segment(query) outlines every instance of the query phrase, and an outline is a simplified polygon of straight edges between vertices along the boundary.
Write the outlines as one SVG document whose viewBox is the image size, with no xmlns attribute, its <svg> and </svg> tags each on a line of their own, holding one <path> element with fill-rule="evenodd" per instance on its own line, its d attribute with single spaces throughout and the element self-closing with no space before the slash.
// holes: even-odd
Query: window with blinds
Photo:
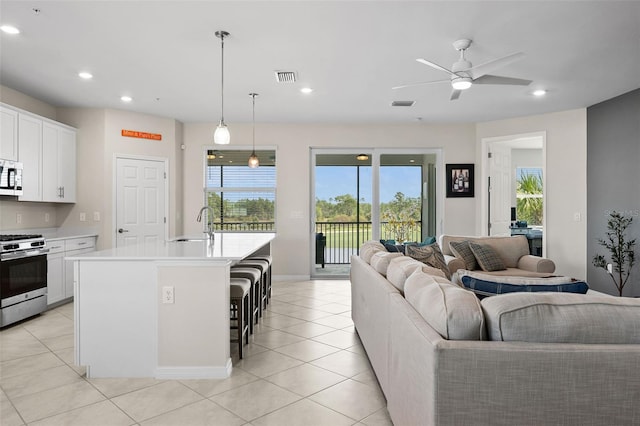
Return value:
<svg viewBox="0 0 640 426">
<path fill-rule="evenodd" d="M 256 231 L 275 232 L 276 173 L 275 150 L 255 151 L 261 163 L 257 169 L 248 168 L 247 161 L 252 151 L 240 150 L 209 150 L 207 154 L 205 174 L 205 203 L 214 209 L 214 229 L 220 231 L 235 231 L 239 232 Z"/>
</svg>

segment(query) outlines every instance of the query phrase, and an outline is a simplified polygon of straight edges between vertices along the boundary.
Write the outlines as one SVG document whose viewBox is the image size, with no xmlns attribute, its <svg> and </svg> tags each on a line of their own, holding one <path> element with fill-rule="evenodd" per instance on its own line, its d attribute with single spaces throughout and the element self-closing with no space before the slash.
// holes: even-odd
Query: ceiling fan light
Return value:
<svg viewBox="0 0 640 426">
<path fill-rule="evenodd" d="M 230 143 L 230 133 L 225 123 L 221 121 L 217 127 L 214 134 L 214 143 L 216 144 L 225 145 Z"/>
<path fill-rule="evenodd" d="M 453 89 L 458 90 L 465 90 L 471 87 L 472 86 L 472 82 L 471 78 L 467 77 L 461 77 L 453 80 L 452 81 L 452 85 Z"/>
</svg>

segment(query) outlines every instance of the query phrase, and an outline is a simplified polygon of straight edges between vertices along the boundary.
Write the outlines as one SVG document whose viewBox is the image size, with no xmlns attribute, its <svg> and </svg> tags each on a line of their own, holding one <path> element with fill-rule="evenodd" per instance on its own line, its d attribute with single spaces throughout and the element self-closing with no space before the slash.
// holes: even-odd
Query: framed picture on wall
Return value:
<svg viewBox="0 0 640 426">
<path fill-rule="evenodd" d="M 446 197 L 450 198 L 453 197 L 474 197 L 474 164 L 446 164 Z"/>
</svg>

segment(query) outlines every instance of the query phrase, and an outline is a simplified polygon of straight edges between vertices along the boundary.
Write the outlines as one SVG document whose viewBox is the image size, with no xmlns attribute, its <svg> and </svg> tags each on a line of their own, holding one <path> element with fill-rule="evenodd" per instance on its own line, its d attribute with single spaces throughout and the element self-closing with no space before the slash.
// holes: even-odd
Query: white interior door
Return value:
<svg viewBox="0 0 640 426">
<path fill-rule="evenodd" d="M 511 148 L 497 143 L 492 143 L 489 147 L 490 156 L 489 161 L 489 166 L 490 186 L 489 190 L 490 198 L 490 206 L 489 223 L 490 221 L 489 235 L 510 235 L 510 225 L 511 219 L 510 210 L 512 206 L 511 169 Z"/>
<path fill-rule="evenodd" d="M 164 241 L 166 229 L 165 205 L 166 201 L 166 186 L 165 161 L 123 158 L 116 158 L 116 246 L 122 246 L 148 242 Z"/>
</svg>

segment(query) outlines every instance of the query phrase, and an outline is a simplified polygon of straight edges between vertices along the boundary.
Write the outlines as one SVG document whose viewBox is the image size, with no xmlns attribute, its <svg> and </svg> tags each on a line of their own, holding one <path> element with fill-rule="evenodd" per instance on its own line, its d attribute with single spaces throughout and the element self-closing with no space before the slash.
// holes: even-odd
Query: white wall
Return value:
<svg viewBox="0 0 640 426">
<path fill-rule="evenodd" d="M 436 125 L 428 124 L 389 125 L 353 124 L 348 125 L 316 124 L 260 124 L 256 124 L 256 145 L 277 147 L 277 208 L 276 217 L 277 237 L 272 245 L 275 275 L 291 277 L 307 277 L 310 273 L 311 224 L 310 219 L 310 151 L 311 147 L 364 148 L 443 148 L 444 163 L 474 163 L 475 124 Z M 201 232 L 201 226 L 195 220 L 199 208 L 204 204 L 203 189 L 203 152 L 205 146 L 211 146 L 215 123 L 196 124 L 184 124 L 184 142 L 186 146 L 184 161 L 184 230 L 186 234 Z M 475 235 L 475 221 L 468 213 L 476 210 L 476 201 L 472 198 L 445 199 L 443 232 L 466 235 Z M 230 125 L 233 146 L 251 146 L 251 126 L 247 124 Z"/>
<path fill-rule="evenodd" d="M 586 202 L 587 198 L 586 185 L 586 108 L 555 113 L 482 123 L 476 125 L 477 146 L 476 151 L 477 158 L 476 162 L 481 169 L 484 164 L 481 152 L 481 139 L 488 138 L 546 131 L 546 174 L 545 178 L 546 204 L 546 256 L 553 260 L 557 266 L 556 273 L 586 280 Z M 482 197 L 486 198 L 486 194 L 476 186 L 476 193 L 480 205 Z M 483 226 L 478 219 L 476 228 L 479 233 Z M 574 220 L 577 213 L 580 217 L 579 221 Z"/>
<path fill-rule="evenodd" d="M 181 231 L 181 224 L 177 223 L 181 217 L 181 206 L 175 201 L 179 198 L 177 189 L 182 175 L 182 161 L 180 151 L 182 132 L 181 124 L 175 120 L 122 110 L 62 108 L 57 113 L 67 123 L 79 129 L 77 136 L 77 163 L 78 191 L 76 204 L 59 207 L 58 212 L 63 211 L 65 218 L 59 226 L 76 229 L 91 224 L 99 230 L 98 249 L 111 248 L 115 230 L 113 223 L 113 207 L 114 161 L 115 155 L 130 155 L 163 158 L 169 159 L 169 236 L 175 236 L 177 231 Z M 162 134 L 162 141 L 124 137 L 120 134 L 123 129 Z M 85 212 L 88 222 L 79 222 L 80 212 Z M 100 222 L 93 222 L 93 212 L 100 212 Z"/>
<path fill-rule="evenodd" d="M 32 97 L 5 86 L 0 85 L 0 102 L 2 102 L 30 112 L 53 120 L 60 121 L 57 117 L 56 107 Z"/>
</svg>

